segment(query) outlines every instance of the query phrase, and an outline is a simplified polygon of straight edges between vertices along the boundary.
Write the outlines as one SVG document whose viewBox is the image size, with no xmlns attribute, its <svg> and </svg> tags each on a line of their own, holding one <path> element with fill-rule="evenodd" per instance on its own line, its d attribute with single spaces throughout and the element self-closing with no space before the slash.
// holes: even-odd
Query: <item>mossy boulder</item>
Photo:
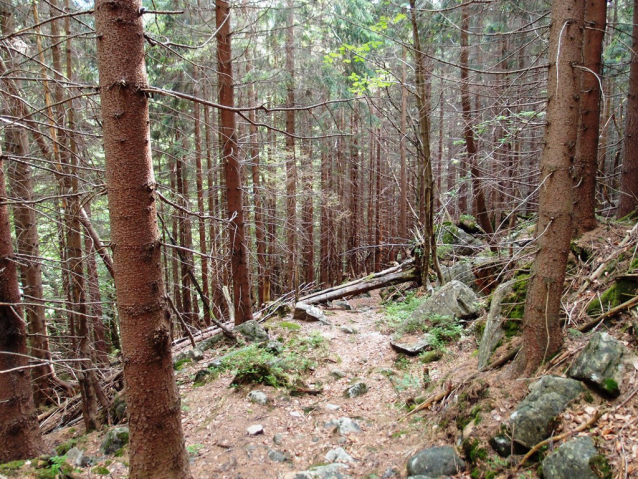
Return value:
<svg viewBox="0 0 638 479">
<path fill-rule="evenodd" d="M 461 319 L 466 319 L 476 317 L 480 309 L 479 300 L 476 294 L 464 284 L 454 279 L 435 292 L 419 306 L 413 314 L 414 319 L 426 321 L 433 316 L 452 316 Z"/>
<path fill-rule="evenodd" d="M 465 463 L 458 455 L 454 447 L 449 446 L 436 446 L 420 450 L 408 460 L 407 467 L 408 476 L 415 476 L 420 475 L 430 477 L 450 476 L 455 475 L 461 472 L 465 469 Z"/>
<path fill-rule="evenodd" d="M 528 448 L 532 447 L 550 436 L 555 426 L 556 418 L 567 406 L 571 402 L 586 390 L 581 382 L 572 379 L 552 376 L 545 376 L 530 386 L 530 394 L 519 404 L 509 420 L 511 436 L 516 442 Z"/>
<path fill-rule="evenodd" d="M 611 479 L 612 475 L 611 470 L 607 461 L 597 450 L 591 437 L 590 436 L 576 438 L 565 443 L 545 458 L 542 464 L 543 476 L 546 479 Z"/>
<path fill-rule="evenodd" d="M 466 232 L 462 229 L 450 223 L 445 223 L 439 227 L 437 232 L 441 243 L 445 245 L 450 245 L 454 254 L 462 256 L 470 256 L 475 254 L 482 250 L 484 245 L 481 241 Z"/>
<path fill-rule="evenodd" d="M 123 427 L 117 427 L 110 430 L 107 434 L 100 447 L 101 452 L 106 455 L 115 454 L 129 443 L 129 428 L 125 426 Z"/>
<path fill-rule="evenodd" d="M 620 396 L 620 384 L 622 377 L 625 346 L 607 333 L 594 333 L 590 341 L 577 357 L 567 373 L 570 378 L 585 381 L 604 393 L 614 397 Z"/>
</svg>

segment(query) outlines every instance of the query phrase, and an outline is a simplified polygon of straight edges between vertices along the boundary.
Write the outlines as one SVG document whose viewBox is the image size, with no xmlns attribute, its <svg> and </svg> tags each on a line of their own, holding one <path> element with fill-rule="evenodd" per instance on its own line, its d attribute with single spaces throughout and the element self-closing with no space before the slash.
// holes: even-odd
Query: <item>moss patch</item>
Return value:
<svg viewBox="0 0 638 479">
<path fill-rule="evenodd" d="M 626 278 L 620 278 L 608 289 L 598 298 L 594 299 L 587 307 L 587 314 L 591 316 L 596 316 L 627 301 L 638 294 L 638 283 L 634 280 Z"/>
</svg>

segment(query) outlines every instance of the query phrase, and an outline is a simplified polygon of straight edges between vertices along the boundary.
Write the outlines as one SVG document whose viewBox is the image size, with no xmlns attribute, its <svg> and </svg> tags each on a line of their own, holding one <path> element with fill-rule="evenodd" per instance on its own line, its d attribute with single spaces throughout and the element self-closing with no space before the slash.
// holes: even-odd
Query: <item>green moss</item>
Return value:
<svg viewBox="0 0 638 479">
<path fill-rule="evenodd" d="M 603 387 L 606 391 L 612 395 L 617 396 L 619 393 L 619 387 L 617 382 L 612 378 L 606 378 L 603 383 Z"/>
<path fill-rule="evenodd" d="M 479 461 L 484 461 L 488 458 L 488 453 L 487 449 L 481 447 L 478 439 L 470 440 L 465 439 L 462 444 L 462 448 L 469 463 L 474 465 Z"/>
<path fill-rule="evenodd" d="M 77 439 L 73 438 L 64 443 L 61 444 L 55 447 L 55 450 L 58 456 L 62 456 L 64 455 L 71 449 L 77 445 Z"/>
<path fill-rule="evenodd" d="M 183 369 L 186 365 L 192 362 L 192 359 L 190 358 L 186 358 L 175 362 L 173 368 L 174 366 L 174 370 L 179 371 Z"/>
<path fill-rule="evenodd" d="M 282 322 L 278 324 L 278 326 L 284 329 L 290 330 L 293 331 L 297 331 L 301 329 L 301 325 L 292 322 L 286 321 L 282 321 Z"/>
<path fill-rule="evenodd" d="M 593 472 L 601 479 L 612 479 L 612 471 L 610 466 L 608 462 L 604 456 L 600 455 L 596 455 L 589 460 L 589 464 Z"/>
<path fill-rule="evenodd" d="M 109 469 L 103 466 L 96 466 L 90 471 L 94 474 L 101 475 L 109 475 L 110 473 Z"/>
<path fill-rule="evenodd" d="M 18 461 L 14 461 L 6 463 L 0 465 L 0 472 L 5 472 L 14 471 L 18 470 L 23 467 L 26 461 L 24 460 L 16 460 Z"/>
<path fill-rule="evenodd" d="M 505 321 L 502 325 L 506 338 L 510 338 L 518 334 L 520 329 L 521 321 L 512 320 L 510 321 Z M 521 309 L 521 320 L 523 311 Z"/>
<path fill-rule="evenodd" d="M 600 297 L 593 300 L 587 307 L 587 314 L 591 316 L 597 316 L 603 312 L 619 305 L 635 296 L 638 292 L 638 282 L 631 279 L 622 278 L 617 280 L 614 285 L 607 289 Z"/>
</svg>

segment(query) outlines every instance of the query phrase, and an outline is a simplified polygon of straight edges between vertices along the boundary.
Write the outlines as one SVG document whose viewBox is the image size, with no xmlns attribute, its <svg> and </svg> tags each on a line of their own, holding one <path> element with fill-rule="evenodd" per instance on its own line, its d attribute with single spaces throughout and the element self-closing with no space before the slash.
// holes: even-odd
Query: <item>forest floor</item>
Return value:
<svg viewBox="0 0 638 479">
<path fill-rule="evenodd" d="M 325 309 L 327 323 L 294 321 L 290 315 L 269 320 L 264 324 L 271 338 L 286 347 L 281 354 L 288 357 L 300 372 L 302 388 L 312 394 L 294 394 L 298 387 L 274 387 L 261 384 L 231 385 L 237 372 L 228 367 L 197 381 L 196 374 L 233 349 L 227 344 L 205 352 L 204 360 L 186 364 L 175 374 L 182 399 L 183 425 L 194 478 L 294 478 L 296 472 L 332 462 L 326 454 L 340 447 L 352 458 L 342 473 L 354 478 L 405 478 L 407 459 L 422 448 L 437 445 L 454 445 L 463 456 L 463 440 L 472 444 L 473 457 L 466 451 L 467 472 L 458 477 L 491 478 L 536 478 L 538 463 L 531 462 L 516 474 L 510 462 L 497 456 L 488 443 L 526 395 L 533 378 L 511 380 L 508 366 L 476 375 L 478 343 L 473 325 L 468 325 L 459 339 L 445 345 L 440 361 L 424 364 L 419 356 L 411 357 L 396 353 L 389 344 L 397 321 L 375 291 L 369 296 L 349 300 L 353 310 Z M 610 461 L 616 479 L 638 477 L 638 360 L 635 355 L 637 338 L 629 316 L 610 325 L 599 325 L 627 346 L 630 356 L 624 373 L 623 394 L 612 402 L 594 394 L 569 406 L 560 416 L 554 434 L 575 430 L 602 408 L 613 407 L 587 431 Z M 52 446 L 71 442 L 96 460 L 89 468 L 77 469 L 74 477 L 91 478 L 102 477 L 123 478 L 128 476 L 128 449 L 119 457 L 105 456 L 98 451 L 107 429 L 85 435 L 79 425 L 58 430 L 46 437 Z M 567 329 L 564 350 L 538 374 L 562 375 L 590 337 Z M 449 393 L 430 407 L 404 418 L 414 404 L 443 392 Z M 349 418 L 359 425 L 362 431 L 340 434 L 335 425 L 338 418 Z M 369 391 L 355 398 L 344 397 L 345 390 L 362 381 Z M 265 405 L 255 403 L 247 396 L 253 391 L 262 391 L 268 399 Z M 39 477 L 23 471 L 0 471 L 0 476 Z M 500 347 L 500 355 L 515 344 L 516 338 Z M 263 430 L 252 436 L 247 429 L 258 424 Z M 262 354 L 256 349 L 248 349 L 248 355 Z M 228 361 L 242 361 L 240 354 Z"/>
</svg>

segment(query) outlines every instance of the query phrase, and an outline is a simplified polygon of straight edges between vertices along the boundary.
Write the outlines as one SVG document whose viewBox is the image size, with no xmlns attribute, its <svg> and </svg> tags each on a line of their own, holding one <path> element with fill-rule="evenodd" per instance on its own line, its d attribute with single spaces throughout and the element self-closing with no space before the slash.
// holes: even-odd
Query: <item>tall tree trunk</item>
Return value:
<svg viewBox="0 0 638 479">
<path fill-rule="evenodd" d="M 635 211 L 638 206 L 638 0 L 634 0 L 632 57 L 629 80 L 629 89 L 627 105 L 627 121 L 625 131 L 625 140 L 624 144 L 625 152 L 622 165 L 620 193 L 620 199 L 617 212 L 617 217 L 621 218 Z"/>
<path fill-rule="evenodd" d="M 18 200 L 14 209 L 14 220 L 17 242 L 17 252 L 20 257 L 20 272 L 24 295 L 29 297 L 30 306 L 26 307 L 26 315 L 30 338 L 30 354 L 39 360 L 40 365 L 32 369 L 31 374 L 35 384 L 34 400 L 38 406 L 52 399 L 52 381 L 55 377 L 52 365 L 46 362 L 51 360 L 43 299 L 42 273 L 39 261 L 39 239 L 36 221 L 36 213 L 32 206 L 27 206 L 33 195 L 33 182 L 30 165 L 21 161 L 9 166 L 9 180 L 13 196 Z M 6 127 L 6 152 L 20 158 L 29 156 L 29 141 L 26 129 Z M 27 112 L 20 98 L 24 98 L 17 82 L 7 78 L 5 80 L 8 93 L 7 102 L 11 115 L 17 118 L 24 118 Z M 10 35 L 15 31 L 11 12 L 2 8 L 0 11 L 2 31 L 3 35 Z M 6 76 L 7 68 L 0 59 L 0 74 Z"/>
<path fill-rule="evenodd" d="M 584 67 L 588 70 L 581 70 L 580 97 L 580 122 L 575 154 L 574 189 L 574 235 L 578 236 L 595 228 L 598 223 L 595 216 L 596 204 L 596 175 L 597 171 L 600 118 L 601 81 L 600 76 L 602 71 L 601 62 L 604 35 L 606 24 L 607 2 L 603 0 L 587 0 L 586 5 L 583 49 Z"/>
<path fill-rule="evenodd" d="M 3 158 L 0 153 L 0 304 L 0 342 L 0 464 L 21 459 L 33 458 L 45 452 L 45 445 L 43 441 L 34 404 L 28 366 L 26 334 L 20 303 L 20 294 L 15 259 L 13 251 L 5 185 Z"/>
<path fill-rule="evenodd" d="M 305 283 L 309 284 L 315 282 L 315 275 L 314 270 L 315 266 L 314 251 L 314 216 L 313 193 L 313 168 L 312 155 L 313 153 L 311 140 L 306 140 L 307 147 L 304 155 L 302 159 L 303 175 L 303 202 L 304 200 L 302 221 L 303 231 L 303 249 L 304 279 Z"/>
<path fill-rule="evenodd" d="M 469 14 L 468 7 L 466 4 L 462 9 L 461 36 L 461 52 L 460 56 L 461 78 L 461 98 L 464 128 L 464 136 L 466 144 L 467 158 L 472 179 L 472 186 L 476 209 L 475 214 L 478 223 L 487 234 L 493 234 L 493 229 L 488 214 L 484 190 L 481 184 L 480 175 L 478 166 L 477 149 L 475 141 L 473 121 L 471 114 L 468 62 L 469 58 L 468 30 L 469 28 Z"/>
<path fill-rule="evenodd" d="M 399 145 L 400 151 L 400 187 L 399 210 L 399 237 L 401 243 L 405 245 L 408 241 L 407 220 L 407 212 L 408 208 L 407 199 L 407 177 L 406 154 L 407 118 L 407 109 L 408 91 L 406 86 L 407 78 L 407 49 L 403 47 L 402 52 L 401 87 L 401 106 L 400 141 Z"/>
<path fill-rule="evenodd" d="M 438 263 L 436 252 L 436 241 L 434 229 L 434 203 L 433 199 L 434 191 L 434 185 L 432 173 L 432 163 L 430 147 L 430 125 L 427 88 L 426 84 L 425 57 L 421 45 L 416 14 L 415 0 L 410 0 L 412 30 L 414 46 L 417 106 L 419 111 L 417 143 L 418 159 L 418 182 L 419 219 L 421 224 L 423 240 L 422 250 L 419 255 L 417 265 L 422 285 L 425 286 L 428 282 L 429 264 L 431 259 L 440 283 L 444 282 Z"/>
<path fill-rule="evenodd" d="M 287 248 L 287 256 L 286 287 L 291 288 L 297 292 L 298 281 L 297 250 L 297 233 L 296 192 L 297 176 L 295 138 L 295 110 L 287 110 L 286 115 L 286 188 L 287 208 L 286 212 L 287 222 L 286 226 Z M 294 79 L 294 9 L 293 0 L 287 0 L 286 7 L 288 11 L 285 50 L 287 79 L 286 83 L 287 95 L 287 107 L 292 108 L 295 104 Z"/>
<path fill-rule="evenodd" d="M 156 185 L 152 165 L 147 95 L 140 89 L 148 85 L 144 57 L 144 34 L 140 0 L 97 0 L 95 7 L 99 80 L 102 111 L 106 171 L 117 304 L 121 324 L 123 361 L 130 432 L 130 478 L 144 479 L 159 477 L 175 479 L 191 478 L 181 422 L 180 400 L 175 383 L 171 356 L 170 315 L 165 305 L 161 265 L 161 243 L 158 231 L 155 192 Z"/>
<path fill-rule="evenodd" d="M 523 321 L 524 334 L 522 351 L 514 365 L 514 374 L 522 372 L 528 377 L 546 360 L 552 356 L 562 345 L 562 333 L 559 319 L 566 267 L 572 233 L 573 185 L 570 171 L 575 150 L 578 129 L 580 76 L 577 66 L 581 64 L 583 39 L 585 0 L 554 0 L 552 6 L 552 17 L 550 30 L 547 121 L 541 163 L 541 186 L 539 196 L 539 216 L 537 224 L 537 241 L 539 249 L 533 264 L 528 288 Z"/>
<path fill-rule="evenodd" d="M 358 117 L 356 110 L 352 112 L 351 121 L 352 134 L 351 145 L 350 174 L 350 203 L 349 234 L 347 245 L 348 251 L 347 257 L 348 259 L 348 268 L 354 277 L 358 277 L 360 273 L 359 262 L 359 238 L 361 225 L 359 215 L 359 151 L 357 139 L 358 131 Z"/>
<path fill-rule="evenodd" d="M 247 247 L 245 235 L 241 165 L 239 160 L 235 113 L 227 109 L 222 109 L 220 114 L 221 124 L 221 137 L 223 144 L 224 167 L 226 179 L 228 215 L 230 219 L 230 228 L 231 260 L 235 315 L 235 321 L 238 325 L 253 318 L 252 308 L 251 292 L 248 269 Z M 234 108 L 234 94 L 230 24 L 230 11 L 229 2 L 222 0 L 216 0 L 217 41 L 217 52 L 219 79 L 219 103 L 230 108 Z"/>
</svg>

